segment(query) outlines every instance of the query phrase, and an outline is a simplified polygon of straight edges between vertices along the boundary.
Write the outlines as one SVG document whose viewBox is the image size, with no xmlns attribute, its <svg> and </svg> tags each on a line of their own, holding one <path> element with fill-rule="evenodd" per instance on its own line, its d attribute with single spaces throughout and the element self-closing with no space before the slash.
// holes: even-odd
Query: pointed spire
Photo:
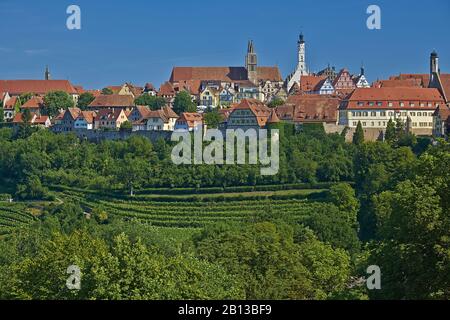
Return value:
<svg viewBox="0 0 450 320">
<path fill-rule="evenodd" d="M 268 124 L 279 123 L 280 121 L 280 120 L 276 113 L 276 108 L 274 108 L 272 109 L 267 122 Z"/>
<path fill-rule="evenodd" d="M 49 68 L 47 64 L 45 71 L 45 80 L 50 80 L 50 77 L 51 79 Z"/>
<path fill-rule="evenodd" d="M 363 75 L 365 75 L 365 68 L 363 63 L 362 61 L 361 66 L 360 71 L 361 69 L 360 73 L 361 77 Z"/>
<path fill-rule="evenodd" d="M 254 53 L 254 47 L 253 40 L 249 40 L 248 45 L 248 53 Z"/>
<path fill-rule="evenodd" d="M 305 43 L 304 38 L 303 32 L 301 32 L 299 36 L 299 43 L 301 44 Z"/>
</svg>

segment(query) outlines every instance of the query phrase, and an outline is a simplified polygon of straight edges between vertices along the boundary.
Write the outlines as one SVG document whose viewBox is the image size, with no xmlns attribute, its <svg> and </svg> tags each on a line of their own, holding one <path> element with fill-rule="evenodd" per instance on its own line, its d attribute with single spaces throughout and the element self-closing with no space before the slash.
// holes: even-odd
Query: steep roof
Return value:
<svg viewBox="0 0 450 320">
<path fill-rule="evenodd" d="M 11 97 L 8 101 L 4 102 L 4 109 L 14 109 L 16 103 L 18 98 L 17 96 L 13 96 L 15 97 Z"/>
<path fill-rule="evenodd" d="M 168 118 L 178 118 L 178 115 L 174 112 L 172 108 L 166 105 L 162 109 L 165 114 Z"/>
<path fill-rule="evenodd" d="M 158 93 L 159 96 L 172 96 L 176 94 L 176 92 L 174 86 L 169 82 L 164 82 L 166 83 L 161 84 L 160 89 Z"/>
<path fill-rule="evenodd" d="M 6 91 L 13 95 L 19 95 L 23 93 L 33 93 L 41 95 L 46 94 L 51 91 L 63 91 L 69 94 L 77 94 L 77 91 L 68 80 L 0 80 L 0 91 Z"/>
<path fill-rule="evenodd" d="M 113 109 L 115 110 L 107 109 L 101 109 L 97 114 L 96 112 L 95 121 L 101 120 L 114 121 L 115 121 L 118 119 L 121 114 L 123 110 L 124 109 Z"/>
<path fill-rule="evenodd" d="M 203 115 L 199 113 L 195 113 L 183 112 L 177 120 L 177 122 L 182 121 L 186 122 L 189 128 L 194 128 L 194 126 L 199 124 L 203 123 Z"/>
<path fill-rule="evenodd" d="M 80 111 L 82 112 L 78 115 L 77 119 L 83 119 L 88 123 L 90 124 L 94 122 L 94 117 L 95 119 L 96 113 L 93 111 Z"/>
<path fill-rule="evenodd" d="M 341 101 L 340 98 L 334 95 L 327 95 L 311 94 L 309 95 L 293 95 L 288 98 L 285 105 L 280 106 L 276 108 L 277 115 L 281 120 L 285 120 L 297 122 L 329 122 L 333 123 L 337 121 L 338 115 L 338 109 Z"/>
<path fill-rule="evenodd" d="M 276 109 L 272 109 L 272 110 L 267 121 L 267 123 L 271 124 L 280 122 L 280 120 L 278 116 L 277 117 Z"/>
<path fill-rule="evenodd" d="M 300 84 L 299 87 L 302 92 L 316 91 L 320 89 L 317 88 L 320 83 L 324 83 L 322 82 L 328 77 L 324 76 L 304 75 L 306 76 L 301 76 L 300 80 Z"/>
<path fill-rule="evenodd" d="M 23 108 L 29 108 L 34 109 L 43 107 L 44 103 L 43 99 L 40 97 L 33 97 L 30 99 L 20 107 Z"/>
<path fill-rule="evenodd" d="M 81 112 L 81 110 L 79 108 L 75 107 L 71 108 L 69 108 L 64 112 L 64 116 L 66 112 L 67 113 L 72 117 L 73 121 L 74 120 L 78 117 Z"/>
<path fill-rule="evenodd" d="M 248 109 L 252 111 L 256 118 L 259 126 L 261 127 L 265 126 L 266 123 L 271 112 L 271 109 L 267 107 L 264 103 L 259 100 L 255 99 L 243 99 L 236 107 L 235 105 L 233 112 L 236 110 L 246 110 Z"/>
<path fill-rule="evenodd" d="M 174 67 L 170 78 L 170 82 L 177 82 L 187 80 L 216 80 L 226 82 L 233 82 L 241 80 L 248 80 L 247 68 L 243 67 Z M 282 81 L 282 77 L 278 67 L 257 67 L 257 74 L 258 80 L 268 80 L 277 82 Z"/>
<path fill-rule="evenodd" d="M 129 95 L 123 95 L 114 94 L 110 95 L 100 95 L 95 98 L 91 103 L 89 106 L 94 108 L 99 107 L 132 107 L 135 105 L 133 96 Z"/>
</svg>

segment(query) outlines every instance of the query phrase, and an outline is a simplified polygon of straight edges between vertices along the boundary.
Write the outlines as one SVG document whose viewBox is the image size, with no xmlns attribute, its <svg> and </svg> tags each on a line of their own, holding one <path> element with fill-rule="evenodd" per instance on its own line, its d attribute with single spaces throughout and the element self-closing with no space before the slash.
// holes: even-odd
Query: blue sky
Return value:
<svg viewBox="0 0 450 320">
<path fill-rule="evenodd" d="M 86 88 L 101 88 L 107 85 L 117 85 L 127 81 L 141 85 L 150 81 L 157 86 L 169 78 L 172 66 L 243 66 L 248 39 L 254 39 L 260 65 L 278 65 L 284 77 L 296 66 L 296 43 L 299 32 L 303 31 L 307 45 L 307 64 L 312 71 L 317 71 L 329 63 L 339 68 L 346 67 L 356 74 L 363 60 L 370 81 L 400 73 L 428 73 L 429 54 L 434 49 L 439 53 L 441 72 L 450 72 L 450 0 L 413 1 L 409 0 L 357 0 L 335 1 L 284 0 L 272 1 L 241 0 L 211 1 L 195 0 L 189 1 L 131 0 L 125 1 L 101 0 L 0 0 L 0 79 L 42 79 L 45 65 L 49 65 L 54 79 L 67 79 Z M 81 7 L 82 30 L 69 31 L 66 27 L 66 9 L 71 3 Z M 372 3 L 381 7 L 382 30 L 369 30 L 366 26 L 366 9 Z"/>
</svg>

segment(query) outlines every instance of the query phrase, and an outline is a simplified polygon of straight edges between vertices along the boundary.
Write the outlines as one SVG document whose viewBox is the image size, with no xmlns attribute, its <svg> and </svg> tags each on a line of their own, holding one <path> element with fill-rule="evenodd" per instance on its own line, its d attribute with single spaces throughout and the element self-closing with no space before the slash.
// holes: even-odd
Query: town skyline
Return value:
<svg viewBox="0 0 450 320">
<path fill-rule="evenodd" d="M 26 1 L 18 4 L 6 2 L 0 5 L 8 7 L 7 16 L 1 23 L 4 31 L 9 25 L 10 31 L 20 40 L 20 44 L 13 44 L 18 40 L 6 41 L 0 48 L 2 79 L 42 79 L 45 66 L 49 65 L 53 79 L 67 79 L 88 89 L 96 89 L 125 82 L 140 84 L 151 82 L 157 87 L 169 78 L 172 68 L 176 66 L 243 66 L 246 46 L 249 39 L 254 41 L 259 65 L 278 66 L 284 79 L 295 69 L 298 34 L 303 31 L 307 45 L 307 64 L 312 73 L 318 71 L 330 64 L 338 70 L 345 67 L 357 74 L 362 63 L 365 67 L 367 78 L 371 82 L 401 73 L 428 73 L 428 56 L 433 49 L 439 52 L 441 71 L 446 72 L 450 61 L 448 43 L 440 41 L 446 33 L 445 17 L 450 5 L 442 1 L 432 1 L 427 4 L 412 4 L 401 1 L 396 4 L 379 1 L 382 12 L 382 30 L 370 30 L 365 27 L 367 2 L 363 1 L 340 4 L 339 17 L 331 12 L 337 5 L 331 3 L 320 11 L 315 5 L 308 4 L 309 16 L 301 10 L 295 14 L 280 5 L 261 4 L 263 9 L 271 9 L 272 23 L 262 23 L 268 11 L 258 10 L 254 17 L 254 27 L 249 26 L 249 21 L 238 20 L 245 15 L 241 12 L 234 13 L 237 22 L 229 28 L 206 29 L 197 21 L 187 24 L 190 20 L 181 14 L 187 9 L 185 4 L 179 3 L 161 8 L 164 14 L 156 15 L 151 22 L 133 21 L 138 19 L 127 18 L 123 24 L 105 23 L 106 13 L 96 5 L 82 1 L 78 1 L 82 11 L 82 29 L 75 31 L 64 29 L 66 1 L 55 5 L 44 4 L 41 9 L 46 18 L 42 24 L 37 24 L 39 16 L 36 12 L 30 17 L 29 12 L 35 5 Z M 150 28 L 149 36 L 151 42 L 128 32 L 139 31 L 148 24 L 157 24 L 168 10 L 176 20 L 165 26 L 165 37 L 156 35 L 158 28 Z M 427 23 L 418 25 L 411 22 L 428 13 L 436 17 Z M 10 20 L 20 13 L 25 22 L 11 30 Z M 110 21 L 120 16 L 115 4 L 109 4 Z M 335 34 L 329 29 L 337 20 L 342 29 L 352 31 Z M 111 41 L 117 37 L 125 46 L 120 46 Z M 136 5 L 146 7 L 145 3 L 136 0 Z M 178 28 L 183 27 L 183 32 L 170 33 Z M 323 21 L 317 21 L 317 16 L 327 16 Z M 296 8 L 302 5 L 286 1 Z M 195 37 L 182 36 L 191 33 L 199 35 Z M 122 13 L 129 17 L 127 9 Z M 286 21 L 280 26 L 282 17 Z M 205 18 L 203 24 L 211 19 Z M 232 33 L 239 28 L 239 33 Z"/>
</svg>

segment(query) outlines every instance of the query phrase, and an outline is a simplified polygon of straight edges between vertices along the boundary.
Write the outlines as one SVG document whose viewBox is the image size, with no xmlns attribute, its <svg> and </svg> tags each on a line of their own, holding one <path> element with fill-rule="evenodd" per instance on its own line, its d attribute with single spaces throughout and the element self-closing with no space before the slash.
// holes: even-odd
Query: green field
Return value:
<svg viewBox="0 0 450 320">
<path fill-rule="evenodd" d="M 95 208 L 101 209 L 110 215 L 126 219 L 135 219 L 154 226 L 172 228 L 199 228 L 209 224 L 224 221 L 232 221 L 239 222 L 251 220 L 257 216 L 270 213 L 276 215 L 288 215 L 294 218 L 302 218 L 305 212 L 310 212 L 312 206 L 322 205 L 320 203 L 307 201 L 308 196 L 314 197 L 324 192 L 321 190 L 290 190 L 236 193 L 189 195 L 137 195 L 133 197 L 124 196 L 120 197 L 97 194 L 93 192 L 88 193 L 78 190 L 67 189 L 58 193 L 58 198 L 64 201 L 72 201 L 81 205 L 88 212 Z"/>
<path fill-rule="evenodd" d="M 24 203 L 14 203 L 0 202 L 0 235 L 6 234 L 10 232 L 15 228 L 26 225 L 37 219 L 30 213 L 34 210 Z"/>
<path fill-rule="evenodd" d="M 235 192 L 189 194 L 138 194 L 132 197 L 122 194 L 113 193 L 109 194 L 72 188 L 63 188 L 53 192 L 57 200 L 55 203 L 72 202 L 80 204 L 88 214 L 94 209 L 100 209 L 106 212 L 109 216 L 129 220 L 137 220 L 158 229 L 163 228 L 165 234 L 172 235 L 177 238 L 188 236 L 197 230 L 209 224 L 223 221 L 243 222 L 253 220 L 259 216 L 267 214 L 278 215 L 287 215 L 294 219 L 300 219 L 315 206 L 322 204 L 308 200 L 310 198 L 320 198 L 324 194 L 324 189 L 283 190 L 271 191 Z M 9 233 L 15 228 L 26 225 L 37 219 L 43 208 L 50 203 L 46 202 L 16 202 L 12 203 L 0 202 L 0 235 Z"/>
</svg>

